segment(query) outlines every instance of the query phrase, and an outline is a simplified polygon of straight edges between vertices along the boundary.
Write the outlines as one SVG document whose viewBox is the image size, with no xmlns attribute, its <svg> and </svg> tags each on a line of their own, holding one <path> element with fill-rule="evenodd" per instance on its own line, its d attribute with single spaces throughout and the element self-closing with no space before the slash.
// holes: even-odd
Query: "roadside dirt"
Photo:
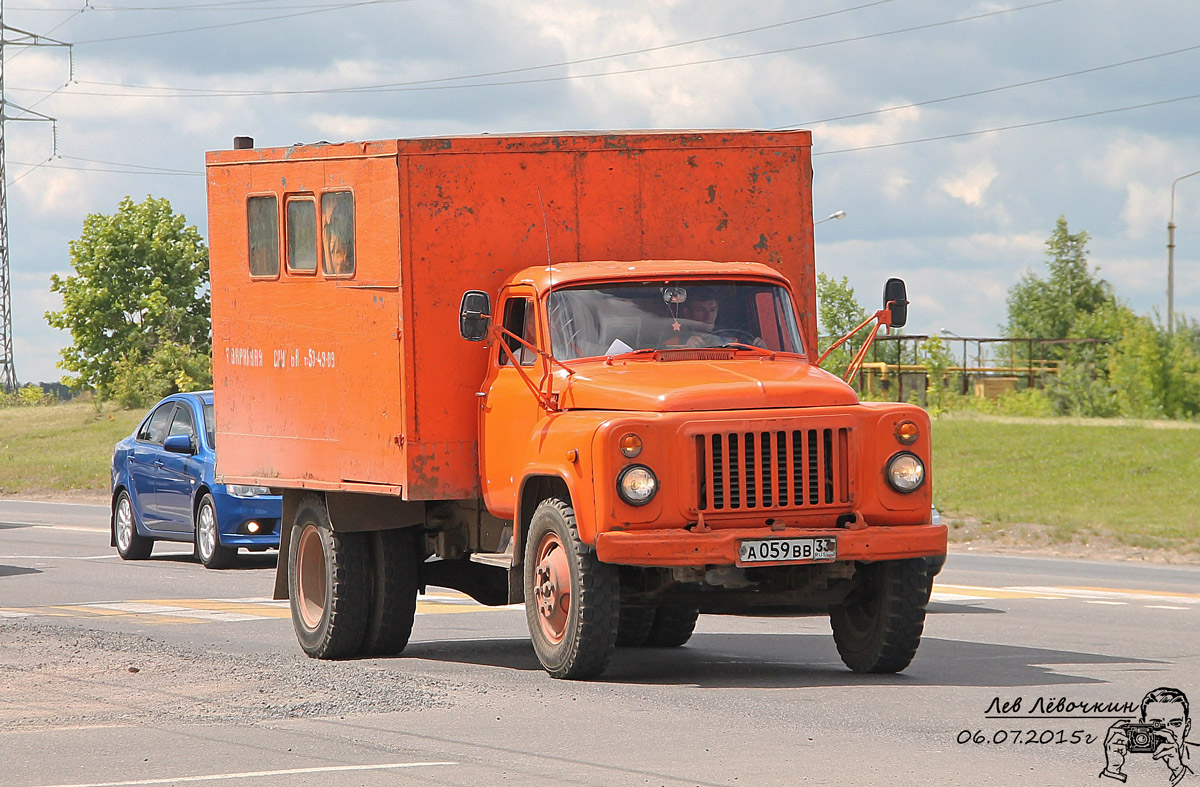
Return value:
<svg viewBox="0 0 1200 787">
<path fill-rule="evenodd" d="M 1085 560 L 1109 562 L 1145 563 L 1191 566 L 1200 566 L 1200 548 L 1183 549 L 1139 547 L 1121 543 L 1115 539 L 1091 534 L 1068 542 L 1053 538 L 1047 526 L 1031 523 L 996 525 L 985 525 L 975 518 L 943 514 L 943 521 L 949 525 L 950 553 L 1000 554 Z"/>
<path fill-rule="evenodd" d="M 396 711 L 449 705 L 454 685 L 368 666 L 360 662 L 315 661 L 296 654 L 228 654 L 173 645 L 140 636 L 17 620 L 0 621 L 0 731 L 130 724 L 185 723 L 189 724 L 248 723 L 271 719 Z"/>
</svg>

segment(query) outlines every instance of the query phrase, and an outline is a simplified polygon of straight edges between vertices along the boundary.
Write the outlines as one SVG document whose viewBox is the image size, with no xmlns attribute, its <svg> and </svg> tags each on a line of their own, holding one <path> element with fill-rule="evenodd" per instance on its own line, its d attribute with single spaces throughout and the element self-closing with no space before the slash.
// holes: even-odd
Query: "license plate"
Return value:
<svg viewBox="0 0 1200 787">
<path fill-rule="evenodd" d="M 791 563 L 824 562 L 836 560 L 837 554 L 837 538 L 827 538 L 804 538 L 745 540 L 740 542 L 737 564 L 742 565 L 762 563 Z"/>
</svg>

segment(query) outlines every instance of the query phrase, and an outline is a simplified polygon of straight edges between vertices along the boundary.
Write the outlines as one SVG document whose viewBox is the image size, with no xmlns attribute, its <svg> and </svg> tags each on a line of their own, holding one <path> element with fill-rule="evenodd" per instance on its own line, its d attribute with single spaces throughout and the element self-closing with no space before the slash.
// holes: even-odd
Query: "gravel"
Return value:
<svg viewBox="0 0 1200 787">
<path fill-rule="evenodd" d="M 299 654 L 231 654 L 176 645 L 133 634 L 80 629 L 22 620 L 0 622 L 0 731 L 122 724 L 227 724 L 302 717 L 324 717 L 448 707 L 458 685 L 389 671 L 366 660 L 340 662 L 311 660 Z"/>
</svg>

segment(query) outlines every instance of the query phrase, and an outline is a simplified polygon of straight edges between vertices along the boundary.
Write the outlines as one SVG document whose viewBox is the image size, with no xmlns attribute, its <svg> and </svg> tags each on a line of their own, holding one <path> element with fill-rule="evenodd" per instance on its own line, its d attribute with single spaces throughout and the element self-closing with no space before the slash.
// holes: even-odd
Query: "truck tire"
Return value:
<svg viewBox="0 0 1200 787">
<path fill-rule="evenodd" d="M 619 612 L 618 631 L 616 643 L 617 647 L 638 647 L 646 644 L 654 624 L 656 613 L 656 606 L 642 606 L 622 605 Z"/>
<path fill-rule="evenodd" d="M 907 668 L 916 653 L 923 629 L 929 580 L 924 558 L 891 560 L 858 566 L 860 583 L 841 604 L 830 607 L 831 626 L 839 654 L 847 667 L 859 673 L 895 673 Z"/>
<path fill-rule="evenodd" d="M 414 530 L 409 529 L 375 531 L 370 533 L 371 561 L 371 613 L 364 639 L 362 652 L 367 655 L 391 656 L 402 652 L 409 640 L 414 622 L 419 584 L 419 558 Z"/>
<path fill-rule="evenodd" d="M 194 516 L 194 555 L 206 568 L 213 569 L 231 568 L 236 562 L 238 550 L 220 544 L 219 523 L 213 497 L 207 493 L 202 496 Z"/>
<path fill-rule="evenodd" d="M 135 516 L 130 497 L 123 489 L 118 495 L 113 508 L 113 536 L 119 556 L 124 560 L 145 560 L 151 555 L 155 540 L 140 535 L 137 531 Z"/>
<path fill-rule="evenodd" d="M 585 679 L 597 676 L 605 669 L 614 648 L 618 631 L 619 605 L 619 574 L 616 566 L 603 563 L 579 540 L 573 508 L 561 499 L 551 498 L 541 502 L 534 511 L 530 524 L 524 563 L 524 579 L 526 615 L 533 645 L 539 661 L 553 678 Z"/>
<path fill-rule="evenodd" d="M 693 634 L 698 618 L 699 612 L 696 608 L 673 605 L 664 605 L 659 607 L 654 617 L 653 625 L 650 631 L 645 644 L 651 647 L 680 647 L 687 643 Z"/>
<path fill-rule="evenodd" d="M 313 495 L 301 501 L 290 536 L 288 563 L 289 597 L 293 624 L 300 646 L 311 658 L 336 659 L 357 655 L 362 648 L 370 614 L 369 556 L 366 533 L 341 533 L 333 531 L 324 502 Z"/>
</svg>

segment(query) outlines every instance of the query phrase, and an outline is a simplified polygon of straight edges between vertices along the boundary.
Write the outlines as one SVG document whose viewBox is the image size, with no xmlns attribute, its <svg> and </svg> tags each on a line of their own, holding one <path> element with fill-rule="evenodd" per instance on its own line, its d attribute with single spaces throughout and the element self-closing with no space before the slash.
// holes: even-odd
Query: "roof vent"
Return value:
<svg viewBox="0 0 1200 787">
<path fill-rule="evenodd" d="M 233 140 L 233 150 L 241 150 L 252 149 L 254 146 L 254 141 L 252 137 L 246 136 L 235 136 Z"/>
</svg>

